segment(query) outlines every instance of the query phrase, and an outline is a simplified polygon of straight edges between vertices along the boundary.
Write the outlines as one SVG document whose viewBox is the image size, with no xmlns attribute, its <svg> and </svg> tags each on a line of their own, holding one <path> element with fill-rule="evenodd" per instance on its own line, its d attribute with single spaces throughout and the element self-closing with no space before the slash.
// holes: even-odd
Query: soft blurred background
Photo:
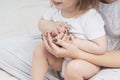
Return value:
<svg viewBox="0 0 120 80">
<path fill-rule="evenodd" d="M 40 33 L 38 29 L 38 22 L 40 18 L 44 13 L 50 6 L 49 4 L 49 0 L 0 0 L 0 40 L 6 39 L 7 38 L 23 36 L 33 35 L 38 34 Z M 4 71 L 1 68 L 0 71 L 0 80 L 19 80 L 17 79 Z"/>
<path fill-rule="evenodd" d="M 49 0 L 0 0 L 0 39 L 12 37 L 16 36 L 29 35 L 37 34 L 39 33 L 38 26 L 38 21 L 43 13 L 44 13 L 49 6 Z"/>
</svg>

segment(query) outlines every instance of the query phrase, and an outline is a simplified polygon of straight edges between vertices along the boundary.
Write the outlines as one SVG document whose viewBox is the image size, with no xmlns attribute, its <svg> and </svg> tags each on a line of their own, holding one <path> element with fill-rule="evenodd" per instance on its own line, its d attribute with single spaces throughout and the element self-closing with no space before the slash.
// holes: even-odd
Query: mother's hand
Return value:
<svg viewBox="0 0 120 80">
<path fill-rule="evenodd" d="M 56 42 L 54 42 L 49 32 L 47 35 L 47 36 L 43 34 L 43 39 L 46 49 L 52 54 L 57 57 L 68 57 L 75 58 L 77 55 L 75 55 L 76 52 L 76 54 L 80 51 L 79 50 L 74 44 L 65 42 L 64 40 L 59 39 L 58 38 Z"/>
</svg>

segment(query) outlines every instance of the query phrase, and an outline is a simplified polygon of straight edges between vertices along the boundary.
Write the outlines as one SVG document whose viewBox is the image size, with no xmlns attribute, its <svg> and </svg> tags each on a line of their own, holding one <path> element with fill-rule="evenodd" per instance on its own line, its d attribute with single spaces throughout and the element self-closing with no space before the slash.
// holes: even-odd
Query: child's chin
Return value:
<svg viewBox="0 0 120 80">
<path fill-rule="evenodd" d="M 56 9 L 63 9 L 59 6 L 55 6 Z"/>
</svg>

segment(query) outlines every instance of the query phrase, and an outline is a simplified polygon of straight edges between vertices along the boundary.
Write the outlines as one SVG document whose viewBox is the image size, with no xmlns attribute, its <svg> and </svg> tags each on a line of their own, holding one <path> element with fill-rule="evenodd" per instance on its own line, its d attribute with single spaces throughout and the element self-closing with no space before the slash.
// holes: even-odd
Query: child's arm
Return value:
<svg viewBox="0 0 120 80">
<path fill-rule="evenodd" d="M 87 40 L 83 39 L 78 39 L 80 38 L 75 39 L 74 43 L 82 50 L 87 52 L 89 53 L 98 54 L 102 54 L 106 51 L 106 47 L 107 43 L 105 34 L 104 25 L 105 24 L 101 16 L 97 11 L 93 11 L 93 14 L 88 15 L 86 20 L 84 24 L 84 27 L 82 27 L 84 32 L 84 36 L 88 39 Z"/>
<path fill-rule="evenodd" d="M 41 18 L 39 21 L 38 27 L 39 25 L 39 30 L 43 33 L 47 32 L 51 32 L 55 30 L 56 29 L 55 24 L 56 23 L 48 20 L 44 20 L 46 19 Z"/>
<path fill-rule="evenodd" d="M 92 40 L 88 40 L 82 39 L 77 38 L 73 40 L 73 43 L 78 46 L 81 50 L 91 53 L 96 54 L 101 54 L 105 52 L 106 50 L 107 41 L 106 40 L 106 36 L 102 36 L 102 37 Z"/>
<path fill-rule="evenodd" d="M 46 19 L 41 18 L 39 21 L 38 27 L 39 25 L 39 30 L 43 33 L 48 32 L 52 33 L 53 37 L 54 36 L 60 33 L 60 32 L 64 32 L 65 30 L 69 28 L 70 27 L 66 24 L 61 22 L 55 22 L 48 20 L 44 20 Z"/>
</svg>

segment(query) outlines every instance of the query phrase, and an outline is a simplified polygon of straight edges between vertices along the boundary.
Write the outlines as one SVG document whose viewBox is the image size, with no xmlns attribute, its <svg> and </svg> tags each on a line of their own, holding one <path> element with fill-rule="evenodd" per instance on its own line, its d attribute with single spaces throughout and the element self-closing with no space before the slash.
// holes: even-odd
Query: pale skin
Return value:
<svg viewBox="0 0 120 80">
<path fill-rule="evenodd" d="M 61 67 L 63 59 L 63 57 L 67 57 L 74 58 L 71 56 L 66 56 L 66 54 L 61 55 L 63 54 L 61 53 L 60 55 L 62 56 L 56 55 L 56 50 L 51 51 L 50 48 L 47 47 L 50 46 L 52 41 L 52 38 L 49 33 L 48 34 L 49 37 L 47 38 L 46 39 L 46 34 L 43 35 L 43 38 L 44 42 L 41 42 L 36 48 L 33 57 L 32 76 L 32 80 L 44 80 L 45 73 L 47 72 L 48 66 L 48 65 L 53 69 L 57 71 L 61 71 Z M 87 79 L 94 75 L 95 74 L 99 71 L 99 67 L 88 62 L 79 58 L 75 58 L 74 60 L 70 61 L 66 67 L 65 74 L 65 80 L 82 80 Z M 81 50 L 85 50 L 83 51 L 94 54 L 101 54 L 105 52 L 106 46 L 106 41 L 105 36 L 103 36 L 97 39 L 91 40 L 85 40 L 76 38 L 72 41 L 75 46 Z M 60 23 L 56 23 L 42 19 L 41 18 L 39 25 L 43 27 L 39 27 L 42 33 L 45 33 L 47 30 L 47 32 L 52 32 L 53 36 L 55 34 L 58 34 L 59 31 L 62 32 L 67 28 L 67 25 Z M 75 10 L 74 9 L 75 4 L 74 0 L 70 0 L 72 1 L 71 3 L 69 0 L 63 0 L 64 4 L 66 3 L 67 4 L 70 2 L 70 5 L 68 6 L 63 5 L 61 6 L 56 5 L 56 7 L 61 9 L 63 16 L 68 18 L 75 17 L 76 14 L 79 14 L 79 11 Z M 78 73 L 79 77 L 76 77 L 76 74 L 72 76 L 71 75 L 70 73 L 73 72 L 73 73 L 77 71 L 80 66 L 82 68 L 78 70 L 82 71 Z M 67 36 L 64 36 L 62 39 L 63 41 L 68 42 L 68 40 L 66 40 Z M 64 34 L 59 34 L 57 38 L 57 39 L 61 39 L 60 38 L 60 35 L 62 35 Z M 76 66 L 73 70 L 73 63 L 75 63 Z M 62 27 L 60 31 L 59 28 L 59 27 Z M 77 45 L 78 43 L 82 45 Z M 57 28 L 55 27 L 58 26 Z M 49 42 L 49 46 L 48 44 Z M 48 24 L 50 25 L 47 25 Z M 48 28 L 49 27 L 51 28 Z"/>
<path fill-rule="evenodd" d="M 72 79 L 78 80 L 82 80 L 87 79 L 94 75 L 95 74 L 99 71 L 99 67 L 92 64 L 86 61 L 76 58 L 75 58 L 71 56 L 66 56 L 70 53 L 67 52 L 67 50 L 63 50 L 62 52 L 62 48 L 59 47 L 59 48 L 54 47 L 56 46 L 53 42 L 51 35 L 48 33 L 48 37 L 43 36 L 44 43 L 46 47 L 47 50 L 51 53 L 58 58 L 65 57 L 70 57 L 74 59 L 68 63 L 66 67 L 65 74 L 65 78 L 64 76 L 65 80 L 74 80 Z M 73 42 L 72 45 L 70 45 L 68 46 L 74 49 L 72 46 L 73 44 L 77 49 L 80 47 L 77 47 Z M 74 54 L 76 51 L 73 52 L 72 51 L 70 55 L 74 55 Z M 71 74 L 71 73 L 75 73 L 76 74 Z M 67 42 L 67 43 L 72 44 L 68 42 Z M 79 69 L 80 72 L 78 72 Z M 63 41 L 65 40 L 60 40 Z M 77 73 L 77 77 L 76 75 Z"/>
<path fill-rule="evenodd" d="M 50 40 L 49 38 L 48 41 L 44 38 L 44 42 L 46 46 L 46 48 L 50 51 L 54 53 L 54 55 L 58 56 L 56 57 L 60 57 L 62 56 L 74 58 L 74 60 L 70 62 L 70 63 L 67 67 L 69 68 L 65 68 L 68 69 L 69 74 L 67 75 L 71 76 L 74 75 L 72 76 L 76 76 L 80 77 L 80 69 L 81 65 L 77 64 L 79 63 L 79 60 L 83 60 L 83 61 L 85 60 L 96 65 L 97 65 L 105 67 L 109 67 L 118 68 L 120 67 L 120 50 L 111 51 L 107 52 L 105 52 L 105 54 L 100 55 L 90 54 L 79 49 L 73 44 L 71 44 L 59 39 L 58 40 L 56 43 L 53 43 L 53 42 L 50 36 L 49 35 Z M 77 66 L 76 69 L 74 69 L 72 68 L 76 66 L 75 65 Z M 57 46 L 56 44 L 60 45 L 62 47 Z M 73 74 L 73 71 L 75 70 L 75 73 Z M 74 77 L 70 80 L 75 79 Z M 49 45 L 47 44 L 50 43 Z M 66 71 L 67 74 L 67 70 Z M 70 72 L 71 70 L 72 72 Z"/>
<path fill-rule="evenodd" d="M 118 68 L 120 67 L 120 63 L 119 65 L 120 61 L 120 50 L 118 50 L 106 52 L 104 54 L 100 55 L 90 54 L 79 49 L 74 45 L 73 44 L 69 44 L 63 41 L 59 40 L 55 43 L 58 44 L 61 46 L 62 46 L 62 48 L 57 46 L 50 40 L 49 39 L 50 45 L 51 46 L 47 45 L 47 41 L 45 42 L 47 47 L 48 47 L 49 50 L 52 51 L 54 50 L 54 54 L 58 57 L 62 57 L 60 56 L 64 55 L 68 57 L 71 57 L 77 59 L 85 60 L 94 64 L 97 65 L 105 67 L 109 67 Z M 78 62 L 76 61 L 75 61 L 76 63 L 71 64 L 73 65 L 73 66 Z M 80 76 L 76 74 L 75 76 Z M 74 74 L 70 74 L 71 76 Z M 77 70 L 78 72 L 80 71 L 78 70 Z M 110 1 L 109 3 L 111 3 Z M 74 52 L 74 56 L 73 54 Z M 55 50 L 56 49 L 58 50 Z"/>
<path fill-rule="evenodd" d="M 107 67 L 119 68 L 120 66 L 119 62 L 120 64 L 120 50 L 109 51 L 104 53 L 105 54 L 100 55 L 90 54 L 79 49 L 74 44 L 70 44 L 62 40 L 58 39 L 58 42 L 57 40 L 56 44 L 58 44 L 63 47 L 59 47 L 55 45 L 55 43 L 53 43 L 50 39 L 49 42 L 51 43 L 50 46 L 48 44 L 47 46 L 51 51 L 54 50 L 54 55 L 57 55 L 55 56 L 60 57 L 64 55 L 67 56 L 77 59 L 80 59 L 85 60 L 92 63 L 100 66 Z M 53 49 L 58 49 L 56 50 Z M 73 54 L 74 52 L 74 56 Z M 47 44 L 47 41 L 46 42 Z"/>
</svg>

